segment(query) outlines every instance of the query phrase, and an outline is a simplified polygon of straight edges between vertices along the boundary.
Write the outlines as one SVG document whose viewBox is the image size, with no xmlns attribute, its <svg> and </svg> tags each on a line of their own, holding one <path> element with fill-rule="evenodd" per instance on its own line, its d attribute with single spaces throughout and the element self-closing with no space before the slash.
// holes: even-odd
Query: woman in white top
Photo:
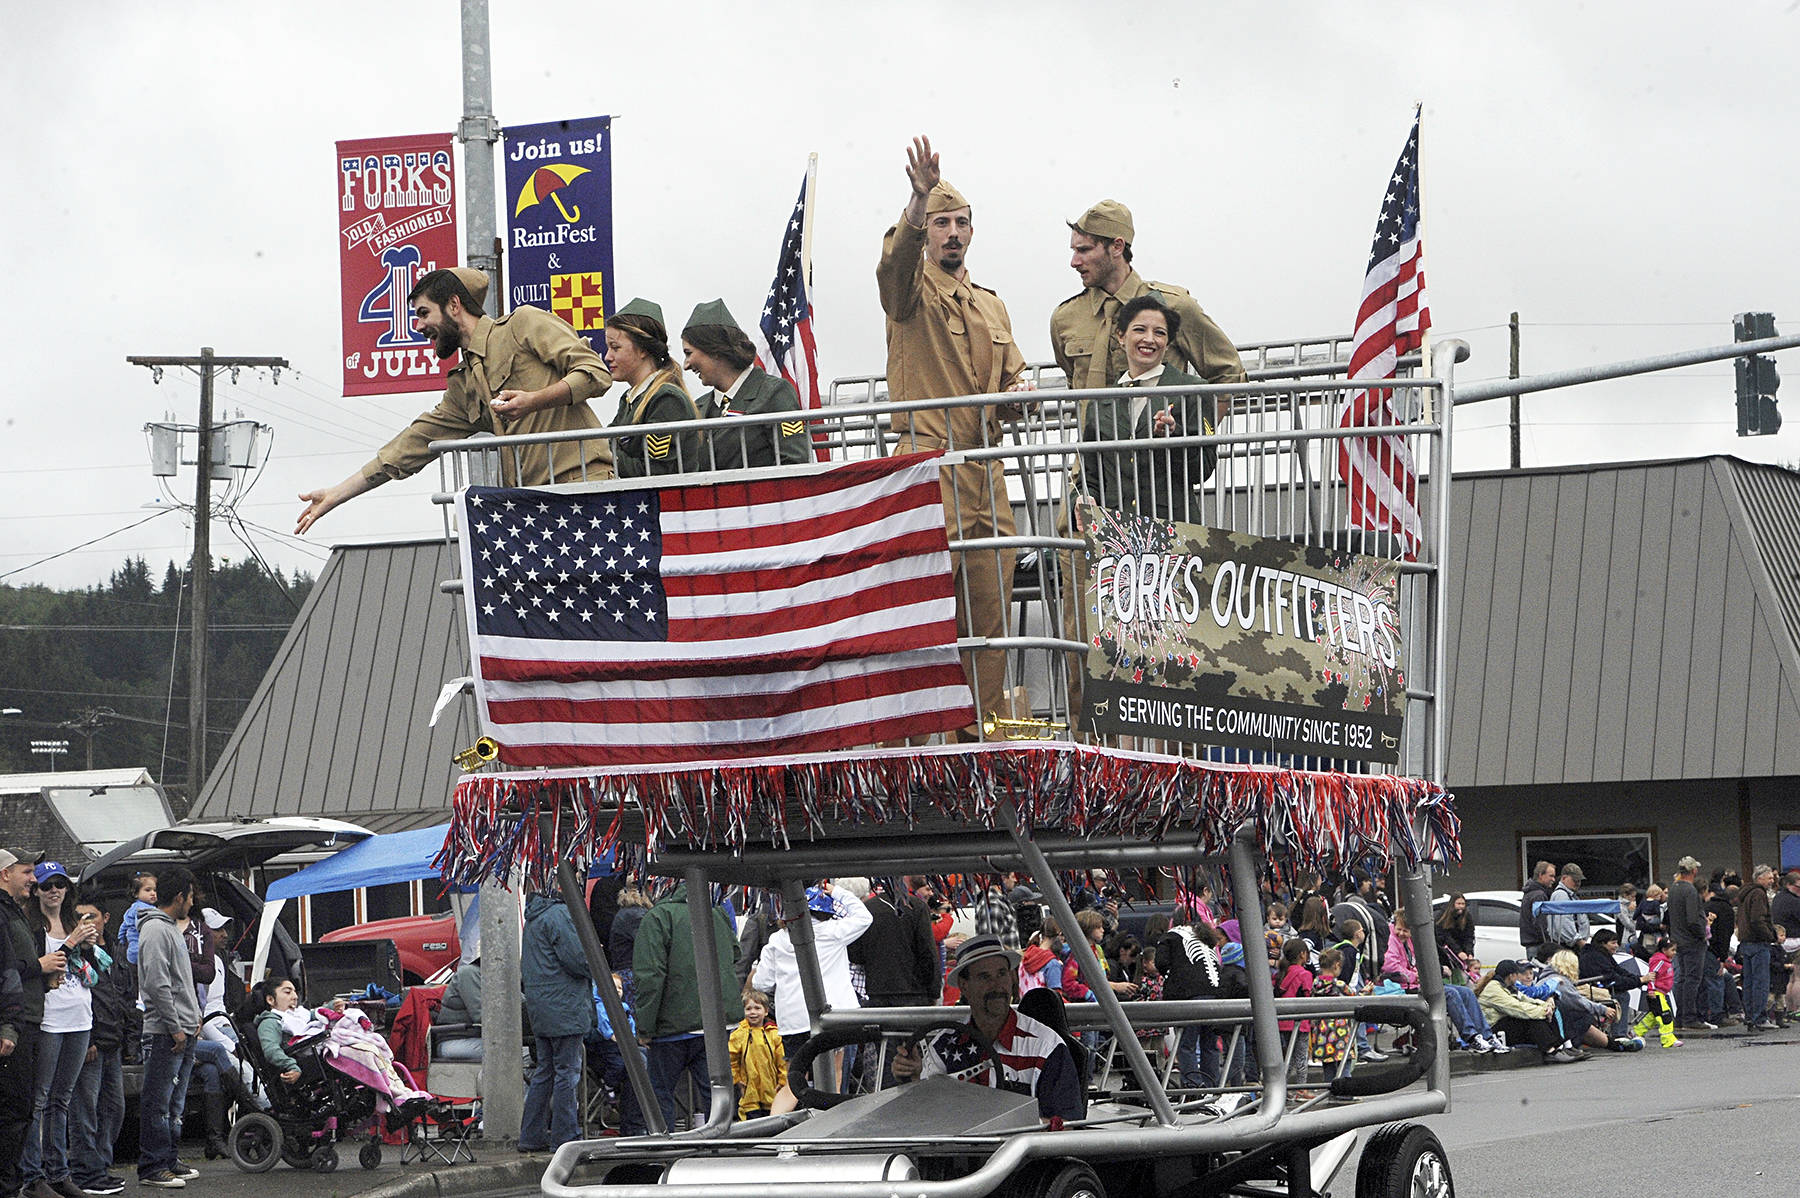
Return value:
<svg viewBox="0 0 1800 1198">
<path fill-rule="evenodd" d="M 834 892 L 829 881 L 807 891 L 808 909 L 789 914 L 789 918 L 812 919 L 812 930 L 825 986 L 825 1000 L 833 1010 L 854 1009 L 860 1006 L 851 977 L 847 948 L 871 926 L 872 916 L 861 901 L 842 887 Z M 772 935 L 762 951 L 751 979 L 755 989 L 774 992 L 777 1028 L 790 1052 L 810 1033 L 810 1022 L 789 929 L 785 925 Z"/>
<path fill-rule="evenodd" d="M 92 987 L 112 961 L 97 945 L 99 930 L 95 921 L 75 918 L 76 901 L 71 877 L 61 864 L 49 860 L 35 866 L 35 891 L 26 913 L 45 955 L 62 949 L 67 958 L 66 972 L 48 978 L 39 1044 L 31 1121 L 19 1161 L 24 1193 L 41 1195 L 46 1188 L 67 1198 L 82 1198 L 84 1192 L 72 1181 L 68 1156 L 68 1112 L 77 1079 L 85 1061 L 93 1022 Z"/>
</svg>

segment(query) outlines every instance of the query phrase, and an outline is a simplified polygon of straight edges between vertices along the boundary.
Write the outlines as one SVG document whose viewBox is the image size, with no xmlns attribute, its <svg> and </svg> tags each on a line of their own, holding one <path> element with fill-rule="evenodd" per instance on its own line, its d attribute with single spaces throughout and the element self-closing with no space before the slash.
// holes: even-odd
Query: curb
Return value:
<svg viewBox="0 0 1800 1198">
<path fill-rule="evenodd" d="M 450 1198 L 537 1186 L 549 1161 L 548 1154 L 520 1156 L 516 1159 L 489 1164 L 467 1164 L 407 1175 L 357 1192 L 354 1198 Z M 495 1144 L 493 1149 L 498 1152 L 502 1146 Z"/>
</svg>

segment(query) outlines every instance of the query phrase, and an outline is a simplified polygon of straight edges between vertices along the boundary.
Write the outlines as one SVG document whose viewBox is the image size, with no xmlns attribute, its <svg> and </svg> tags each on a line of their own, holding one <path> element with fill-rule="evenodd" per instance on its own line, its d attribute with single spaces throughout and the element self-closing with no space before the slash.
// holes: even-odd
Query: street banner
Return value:
<svg viewBox="0 0 1800 1198">
<path fill-rule="evenodd" d="M 1116 512 L 1081 499 L 1077 514 L 1087 553 L 1081 588 L 1091 630 L 1082 700 L 1083 727 L 1099 733 L 1247 748 L 1306 757 L 1398 762 L 1405 703 L 1405 645 L 1399 614 L 1397 563 L 1386 559 Z"/>
<path fill-rule="evenodd" d="M 505 171 L 505 209 L 508 219 L 506 270 L 508 310 L 530 303 L 559 315 L 603 354 L 603 320 L 614 310 L 610 116 L 506 128 L 503 132 Z"/>
<path fill-rule="evenodd" d="M 345 396 L 442 390 L 446 372 L 455 360 L 439 360 L 429 339 L 415 329 L 406 296 L 418 278 L 429 271 L 459 264 L 455 180 L 450 133 L 337 142 Z"/>
</svg>

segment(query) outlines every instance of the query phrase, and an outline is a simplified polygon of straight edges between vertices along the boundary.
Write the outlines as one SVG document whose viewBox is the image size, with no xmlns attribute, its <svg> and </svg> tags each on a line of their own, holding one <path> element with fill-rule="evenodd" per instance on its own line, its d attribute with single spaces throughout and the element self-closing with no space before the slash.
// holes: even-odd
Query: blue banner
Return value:
<svg viewBox="0 0 1800 1198">
<path fill-rule="evenodd" d="M 508 217 L 506 268 L 508 309 L 530 304 L 560 315 L 602 353 L 603 320 L 614 310 L 610 116 L 508 128 L 504 130 L 505 208 Z"/>
</svg>

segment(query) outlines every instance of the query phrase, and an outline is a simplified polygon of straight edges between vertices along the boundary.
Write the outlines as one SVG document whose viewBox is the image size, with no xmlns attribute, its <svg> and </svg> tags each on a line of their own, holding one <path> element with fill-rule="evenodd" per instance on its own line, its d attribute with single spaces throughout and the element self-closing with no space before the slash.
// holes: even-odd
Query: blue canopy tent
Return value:
<svg viewBox="0 0 1800 1198">
<path fill-rule="evenodd" d="M 306 895 L 437 877 L 439 873 L 432 863 L 443 845 L 450 825 L 445 824 L 413 830 L 372 836 L 269 885 L 265 898 L 272 902 Z"/>
<path fill-rule="evenodd" d="M 261 977 L 275 926 L 286 900 L 312 894 L 441 877 L 433 862 L 445 842 L 449 823 L 407 831 L 371 836 L 269 885 L 265 898 L 264 918 L 260 921 L 253 976 Z M 479 955 L 479 899 L 471 892 L 467 902 L 456 902 L 463 963 Z M 611 871 L 611 851 L 596 858 L 589 876 Z M 460 894 L 466 889 L 457 886 L 453 891 Z"/>
<path fill-rule="evenodd" d="M 440 877 L 432 862 L 443 846 L 449 826 L 445 824 L 407 831 L 371 836 L 271 884 L 266 893 L 263 917 L 260 921 L 252 977 L 261 977 L 273 931 L 286 900 L 307 895 Z M 473 900 L 459 915 L 459 933 L 466 957 L 478 951 L 478 918 Z"/>
</svg>

